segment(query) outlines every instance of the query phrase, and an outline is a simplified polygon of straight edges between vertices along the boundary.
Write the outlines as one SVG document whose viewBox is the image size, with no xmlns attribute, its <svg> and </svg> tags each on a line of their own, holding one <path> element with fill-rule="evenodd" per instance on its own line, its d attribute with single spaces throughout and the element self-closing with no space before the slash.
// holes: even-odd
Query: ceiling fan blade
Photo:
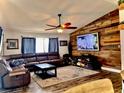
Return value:
<svg viewBox="0 0 124 93">
<path fill-rule="evenodd" d="M 72 23 L 68 22 L 63 25 L 67 26 L 72 25 L 70 24 Z"/>
<path fill-rule="evenodd" d="M 66 27 L 63 29 L 77 29 L 77 27 Z"/>
<path fill-rule="evenodd" d="M 46 24 L 48 26 L 53 27 L 57 27 L 57 26 Z"/>
<path fill-rule="evenodd" d="M 71 24 L 72 23 L 68 22 L 60 26 L 63 28 L 65 28 L 71 25 Z"/>
<path fill-rule="evenodd" d="M 47 30 L 51 30 L 56 29 L 56 27 L 54 28 L 44 29 Z"/>
</svg>

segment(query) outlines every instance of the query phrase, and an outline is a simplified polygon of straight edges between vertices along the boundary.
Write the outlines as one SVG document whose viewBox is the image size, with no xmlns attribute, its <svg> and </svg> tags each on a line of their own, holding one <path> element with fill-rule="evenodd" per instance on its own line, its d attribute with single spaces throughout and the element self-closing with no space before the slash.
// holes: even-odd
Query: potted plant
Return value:
<svg viewBox="0 0 124 93">
<path fill-rule="evenodd" d="M 120 5 L 120 4 L 124 3 L 124 0 L 118 0 L 118 4 Z"/>
<path fill-rule="evenodd" d="M 120 23 L 120 24 L 124 24 L 124 21 L 123 21 L 121 22 Z"/>
<path fill-rule="evenodd" d="M 120 25 L 118 26 L 119 30 L 123 30 L 122 29 L 124 30 L 124 21 L 120 22 Z"/>
</svg>

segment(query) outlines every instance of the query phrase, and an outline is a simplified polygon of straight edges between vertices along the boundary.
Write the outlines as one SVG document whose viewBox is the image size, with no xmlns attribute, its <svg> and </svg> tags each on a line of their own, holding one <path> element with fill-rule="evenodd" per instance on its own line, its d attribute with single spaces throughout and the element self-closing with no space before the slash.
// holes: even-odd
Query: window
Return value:
<svg viewBox="0 0 124 93">
<path fill-rule="evenodd" d="M 36 53 L 47 52 L 48 52 L 49 40 L 49 38 L 36 38 Z"/>
<path fill-rule="evenodd" d="M 22 40 L 22 53 L 25 53 L 23 54 L 28 53 L 35 53 L 35 38 L 33 38 L 23 37 Z"/>
<path fill-rule="evenodd" d="M 52 52 L 58 52 L 58 47 L 59 49 L 58 42 L 58 38 L 31 38 L 25 37 L 27 38 L 22 38 L 22 53 L 37 53 Z"/>
</svg>

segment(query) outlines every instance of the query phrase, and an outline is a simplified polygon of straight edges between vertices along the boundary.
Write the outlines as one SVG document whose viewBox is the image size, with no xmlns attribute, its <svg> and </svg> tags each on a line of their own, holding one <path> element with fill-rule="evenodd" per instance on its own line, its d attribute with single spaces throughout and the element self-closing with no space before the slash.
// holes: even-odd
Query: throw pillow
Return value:
<svg viewBox="0 0 124 93">
<path fill-rule="evenodd" d="M 15 67 L 20 65 L 25 64 L 25 63 L 24 59 L 15 59 L 11 61 L 10 64 L 11 67 Z"/>
</svg>

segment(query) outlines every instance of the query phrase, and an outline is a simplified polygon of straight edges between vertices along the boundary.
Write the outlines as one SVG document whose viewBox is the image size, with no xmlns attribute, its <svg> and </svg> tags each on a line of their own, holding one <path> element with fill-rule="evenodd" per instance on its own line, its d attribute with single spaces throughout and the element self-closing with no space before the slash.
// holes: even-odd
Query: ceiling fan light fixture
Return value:
<svg viewBox="0 0 124 93">
<path fill-rule="evenodd" d="M 61 24 L 61 14 L 58 14 L 59 20 L 59 24 L 57 25 L 51 25 L 47 24 L 45 25 L 52 27 L 48 29 L 44 29 L 46 30 L 50 30 L 57 29 L 58 33 L 62 33 L 64 30 L 65 29 L 76 29 L 78 27 L 70 26 L 72 24 L 69 22 L 67 22 L 63 24 Z"/>
<path fill-rule="evenodd" d="M 66 25 L 61 25 L 62 28 L 66 28 Z"/>
<path fill-rule="evenodd" d="M 63 31 L 64 30 L 60 28 L 58 29 L 57 30 L 58 33 L 62 33 Z"/>
</svg>

